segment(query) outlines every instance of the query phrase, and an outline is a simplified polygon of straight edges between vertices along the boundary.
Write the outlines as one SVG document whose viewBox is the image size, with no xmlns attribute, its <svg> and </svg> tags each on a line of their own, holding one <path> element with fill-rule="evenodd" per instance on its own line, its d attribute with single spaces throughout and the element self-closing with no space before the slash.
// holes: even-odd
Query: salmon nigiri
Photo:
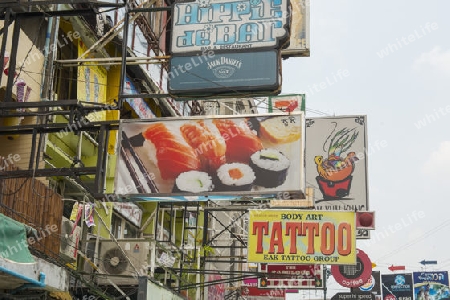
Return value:
<svg viewBox="0 0 450 300">
<path fill-rule="evenodd" d="M 174 179 L 181 173 L 192 170 L 199 170 L 201 166 L 200 161 L 194 149 L 190 146 L 181 138 L 171 133 L 165 125 L 161 123 L 156 123 L 149 126 L 143 133 L 144 138 L 154 144 L 156 151 L 156 155 L 157 163 L 162 179 L 166 180 L 169 179 Z"/>
<path fill-rule="evenodd" d="M 245 122 L 242 122 L 242 124 L 238 125 L 232 120 L 217 119 L 213 121 L 219 131 L 221 135 L 224 139 L 226 144 L 226 155 L 227 163 L 234 162 L 249 163 L 251 155 L 256 152 L 264 148 L 260 140 L 251 130 Z"/>
<path fill-rule="evenodd" d="M 202 170 L 213 174 L 218 168 L 226 162 L 226 147 L 225 140 L 221 137 L 219 132 L 216 127 L 206 125 L 204 121 L 199 121 L 197 122 L 189 122 L 180 127 L 180 130 L 184 138 L 189 145 L 194 148 L 200 159 L 202 166 Z"/>
</svg>

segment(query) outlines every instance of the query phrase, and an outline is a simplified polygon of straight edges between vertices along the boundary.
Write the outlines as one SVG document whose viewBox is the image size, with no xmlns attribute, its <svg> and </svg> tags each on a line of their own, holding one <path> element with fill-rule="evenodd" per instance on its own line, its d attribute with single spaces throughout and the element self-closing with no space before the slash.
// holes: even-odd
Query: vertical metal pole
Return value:
<svg viewBox="0 0 450 300">
<path fill-rule="evenodd" d="M 34 127 L 33 131 L 32 138 L 31 150 L 29 164 L 29 168 L 30 170 L 33 169 L 34 161 L 35 158 L 36 144 L 37 131 Z"/>
<path fill-rule="evenodd" d="M 2 58 L 6 57 L 5 56 L 7 39 L 8 37 L 8 31 L 10 23 L 11 11 L 11 10 L 9 7 L 6 11 L 6 13 L 4 21 L 3 36 L 2 43 L 0 51 L 0 57 Z M 0 69 L 0 82 L 1 82 L 3 71 L 4 67 L 5 67 L 3 58 L 1 59 L 0 64 L 1 68 Z"/>
<path fill-rule="evenodd" d="M 124 22 L 122 48 L 122 60 L 121 71 L 119 87 L 118 108 L 121 109 L 122 107 L 123 101 L 121 97 L 123 95 L 124 87 L 124 83 L 126 75 L 126 68 L 127 46 L 128 39 L 129 23 L 129 10 L 128 5 L 126 0 L 125 3 L 125 13 Z"/>
<path fill-rule="evenodd" d="M 81 234 L 80 232 L 81 239 L 78 246 L 81 247 L 78 249 L 82 249 L 83 253 L 86 253 L 86 245 L 88 230 L 87 226 L 85 226 L 84 221 L 85 220 L 84 215 L 84 211 L 85 207 L 83 207 L 83 212 L 81 215 L 80 223 Z M 79 272 L 83 272 L 84 270 L 85 259 L 80 255 L 77 256 L 77 261 L 76 270 Z M 87 203 L 84 201 L 79 204 L 84 206 Z"/>
<path fill-rule="evenodd" d="M 14 77 L 16 65 L 18 47 L 20 32 L 20 16 L 16 14 L 13 31 L 12 44 L 10 58 L 9 62 L 8 79 L 6 89 L 4 102 L 12 102 L 12 90 L 14 82 Z"/>
<path fill-rule="evenodd" d="M 97 166 L 95 178 L 96 193 L 103 193 L 105 184 L 105 175 L 107 156 L 107 149 L 109 134 L 109 130 L 103 124 L 100 129 L 97 157 Z"/>
</svg>

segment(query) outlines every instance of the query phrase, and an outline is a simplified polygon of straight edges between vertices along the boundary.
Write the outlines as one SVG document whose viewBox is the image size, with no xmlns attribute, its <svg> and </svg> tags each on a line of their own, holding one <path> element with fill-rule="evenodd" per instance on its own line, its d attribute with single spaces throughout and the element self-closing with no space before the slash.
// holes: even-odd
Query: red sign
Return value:
<svg viewBox="0 0 450 300">
<path fill-rule="evenodd" d="M 356 265 L 347 266 L 341 265 L 332 265 L 331 270 L 332 274 L 335 279 L 341 286 L 348 287 L 358 287 L 363 285 L 367 282 L 371 275 L 372 271 L 372 265 L 371 261 L 365 252 L 357 248 L 357 261 Z"/>
<path fill-rule="evenodd" d="M 251 296 L 257 296 L 268 297 L 271 299 L 276 300 L 281 299 L 279 300 L 284 300 L 285 298 L 285 294 L 286 290 L 282 289 L 262 289 L 258 288 L 258 279 L 256 278 L 247 278 L 249 279 L 244 279 L 242 288 L 241 289 L 242 296 L 246 297 Z"/>
<path fill-rule="evenodd" d="M 208 286 L 208 299 L 217 300 L 221 300 L 225 299 L 225 286 L 223 282 L 222 283 L 218 283 L 214 285 Z M 208 281 L 210 281 L 210 282 L 223 280 L 222 276 L 217 274 L 215 275 L 208 275 Z"/>
<path fill-rule="evenodd" d="M 299 265 L 287 264 L 289 265 L 281 264 L 259 264 L 259 272 L 266 272 L 267 274 L 266 278 L 264 278 L 265 282 L 265 286 L 262 286 L 261 282 L 261 278 L 259 278 L 258 285 L 259 287 L 270 288 L 287 288 L 302 289 L 319 288 L 323 287 L 323 270 L 321 265 Z"/>
</svg>

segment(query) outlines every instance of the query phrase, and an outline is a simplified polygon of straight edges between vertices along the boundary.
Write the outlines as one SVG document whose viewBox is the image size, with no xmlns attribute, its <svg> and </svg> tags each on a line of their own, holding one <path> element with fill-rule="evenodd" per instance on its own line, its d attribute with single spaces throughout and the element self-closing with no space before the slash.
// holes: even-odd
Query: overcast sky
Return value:
<svg viewBox="0 0 450 300">
<path fill-rule="evenodd" d="M 311 58 L 291 58 L 283 62 L 283 80 L 282 93 L 306 93 L 307 117 L 320 117 L 321 113 L 329 115 L 367 115 L 368 145 L 376 148 L 368 156 L 369 208 L 376 212 L 376 230 L 372 232 L 372 240 L 357 240 L 357 247 L 365 251 L 383 274 L 393 274 L 386 268 L 391 265 L 405 266 L 407 273 L 426 269 L 419 262 L 423 260 L 437 260 L 438 265 L 427 265 L 427 270 L 450 271 L 450 158 L 450 17 L 450 1 L 438 0 L 421 1 L 415 0 L 374 1 L 340 0 L 317 0 L 311 4 Z M 330 297 L 333 292 L 349 290 L 329 281 Z M 328 83 L 319 88 L 313 86 L 328 81 Z M 335 76 L 341 71 L 348 76 Z M 315 293 L 306 293 L 312 298 L 316 298 Z"/>
</svg>

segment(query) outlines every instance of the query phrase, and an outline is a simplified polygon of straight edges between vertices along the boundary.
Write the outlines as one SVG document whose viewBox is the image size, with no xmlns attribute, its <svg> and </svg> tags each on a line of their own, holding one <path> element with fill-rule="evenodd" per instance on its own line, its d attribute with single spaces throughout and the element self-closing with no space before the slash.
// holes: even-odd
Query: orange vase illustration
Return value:
<svg viewBox="0 0 450 300">
<path fill-rule="evenodd" d="M 327 159 L 322 156 L 315 156 L 314 160 L 317 168 L 318 175 L 316 178 L 317 182 L 325 200 L 341 199 L 349 195 L 352 181 L 352 174 L 355 168 L 354 162 L 358 160 L 358 158 L 355 152 L 348 152 L 344 158 L 340 156 L 350 149 L 350 148 L 357 138 L 358 134 L 355 128 L 350 129 L 344 128 L 333 134 L 336 130 L 334 129 L 324 144 L 324 148 L 329 142 L 328 149 L 328 155 Z"/>
</svg>

